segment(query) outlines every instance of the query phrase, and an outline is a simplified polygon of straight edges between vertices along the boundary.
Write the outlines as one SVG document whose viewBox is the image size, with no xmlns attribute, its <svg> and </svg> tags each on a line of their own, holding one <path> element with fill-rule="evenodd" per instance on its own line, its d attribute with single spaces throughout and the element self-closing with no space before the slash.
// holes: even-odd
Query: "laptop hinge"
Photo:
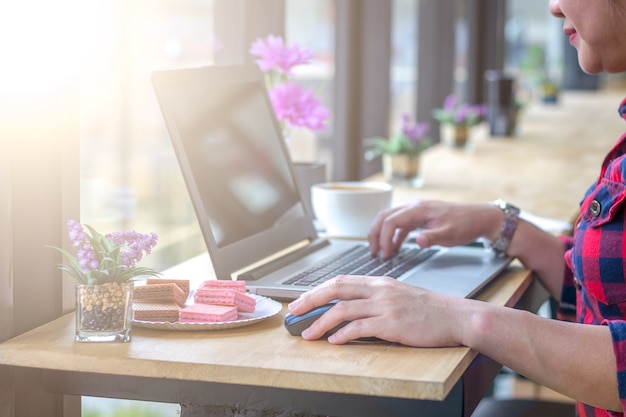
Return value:
<svg viewBox="0 0 626 417">
<path fill-rule="evenodd" d="M 329 240 L 323 239 L 316 239 L 305 246 L 256 267 L 254 267 L 238 273 L 234 273 L 234 279 L 249 281 L 253 281 L 263 277 L 293 262 L 330 244 Z"/>
</svg>

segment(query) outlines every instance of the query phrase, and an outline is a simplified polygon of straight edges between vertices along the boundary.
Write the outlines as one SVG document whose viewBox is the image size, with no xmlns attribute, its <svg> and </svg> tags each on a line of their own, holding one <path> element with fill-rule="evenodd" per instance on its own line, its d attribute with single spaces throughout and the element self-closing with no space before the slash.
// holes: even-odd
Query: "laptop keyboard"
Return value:
<svg viewBox="0 0 626 417">
<path fill-rule="evenodd" d="M 389 276 L 393 278 L 397 278 L 420 263 L 424 261 L 438 251 L 434 249 L 403 248 L 393 257 L 386 260 L 372 256 L 368 247 L 364 245 L 359 245 L 339 254 L 331 256 L 314 266 L 286 280 L 283 284 L 301 286 L 316 286 L 338 275 Z"/>
</svg>

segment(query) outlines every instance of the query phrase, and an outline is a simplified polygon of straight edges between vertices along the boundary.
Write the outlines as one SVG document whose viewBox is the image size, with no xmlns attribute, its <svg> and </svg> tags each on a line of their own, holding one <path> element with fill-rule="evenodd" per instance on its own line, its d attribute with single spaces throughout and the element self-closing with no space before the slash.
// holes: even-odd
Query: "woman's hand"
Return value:
<svg viewBox="0 0 626 417">
<path fill-rule="evenodd" d="M 480 237 L 485 237 L 491 240 L 497 238 L 503 219 L 502 210 L 488 203 L 480 204 L 462 204 L 434 201 L 421 201 L 416 203 L 404 206 L 392 208 L 379 214 L 373 224 L 368 236 L 372 254 L 381 253 L 384 258 L 390 257 L 403 243 L 411 231 L 421 229 L 416 239 L 416 243 L 424 248 L 435 245 L 452 246 L 470 243 Z"/>
<path fill-rule="evenodd" d="M 335 344 L 342 344 L 361 337 L 374 337 L 411 346 L 429 347 L 456 346 L 462 344 L 462 320 L 455 316 L 461 304 L 469 300 L 442 295 L 400 282 L 388 277 L 339 276 L 302 295 L 288 306 L 292 314 L 302 314 L 317 306 L 339 299 L 340 301 L 313 323 L 302 335 L 303 339 L 311 340 L 320 338 L 328 331 L 344 321 L 351 322 L 329 337 L 328 342 Z"/>
</svg>

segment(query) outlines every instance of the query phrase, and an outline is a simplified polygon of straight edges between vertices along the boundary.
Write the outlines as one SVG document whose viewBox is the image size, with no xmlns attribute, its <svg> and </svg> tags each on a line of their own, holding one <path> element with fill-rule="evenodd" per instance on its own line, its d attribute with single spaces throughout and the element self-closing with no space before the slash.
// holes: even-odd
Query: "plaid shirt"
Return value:
<svg viewBox="0 0 626 417">
<path fill-rule="evenodd" d="M 622 407 L 626 410 L 626 209 L 626 133 L 605 157 L 598 181 L 589 188 L 580 204 L 580 214 L 576 224 L 573 237 L 561 237 L 566 247 L 565 261 L 567 265 L 559 314 L 559 318 L 594 325 L 607 325 L 611 332 L 616 360 L 618 386 Z M 611 416 L 622 416 L 622 413 L 614 413 L 579 403 L 577 407 L 577 414 L 582 417 Z M 626 120 L 626 98 L 621 104 L 619 111 L 622 118 Z"/>
</svg>

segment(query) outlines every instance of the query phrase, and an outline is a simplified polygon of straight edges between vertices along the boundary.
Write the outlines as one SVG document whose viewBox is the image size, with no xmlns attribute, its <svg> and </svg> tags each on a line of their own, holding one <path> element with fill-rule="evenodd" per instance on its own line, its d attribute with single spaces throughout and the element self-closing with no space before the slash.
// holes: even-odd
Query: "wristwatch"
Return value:
<svg viewBox="0 0 626 417">
<path fill-rule="evenodd" d="M 505 257 L 511 240 L 516 230 L 520 212 L 519 208 L 501 199 L 499 199 L 493 202 L 493 205 L 501 209 L 504 214 L 504 221 L 498 236 L 490 245 L 491 249 L 497 257 Z"/>
</svg>

